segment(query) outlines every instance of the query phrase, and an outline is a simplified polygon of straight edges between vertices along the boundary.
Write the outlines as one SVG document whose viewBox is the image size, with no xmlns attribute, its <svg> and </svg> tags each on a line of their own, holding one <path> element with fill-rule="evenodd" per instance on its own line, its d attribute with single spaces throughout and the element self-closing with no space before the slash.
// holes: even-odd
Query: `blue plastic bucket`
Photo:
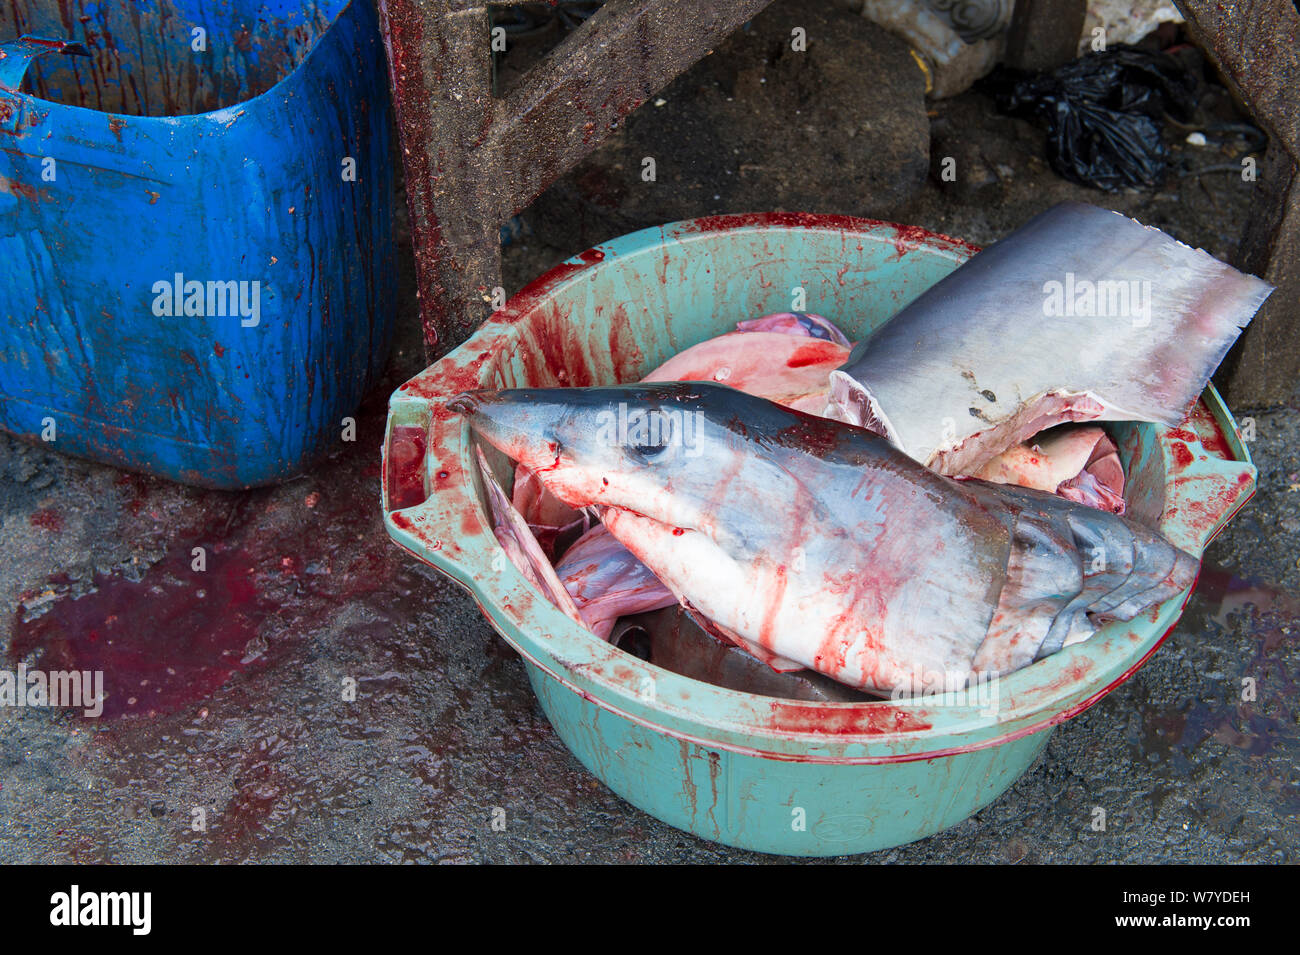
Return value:
<svg viewBox="0 0 1300 955">
<path fill-rule="evenodd" d="M 0 428 L 67 452 L 197 485 L 236 489 L 291 477 L 336 443 L 363 394 L 381 375 L 391 343 L 396 275 L 392 238 L 391 120 L 385 58 L 372 5 L 364 0 L 15 0 L 0 22 L 0 254 Z"/>
<path fill-rule="evenodd" d="M 385 525 L 398 543 L 469 590 L 493 626 L 523 657 L 540 702 L 560 737 L 592 772 L 629 802 L 676 826 L 711 840 L 767 852 L 814 856 L 864 852 L 918 839 L 957 823 L 997 797 L 1028 768 L 1047 743 L 1053 726 L 1090 706 L 1137 670 L 1175 625 L 1190 591 L 1002 679 L 976 696 L 960 693 L 895 702 L 827 703 L 775 699 L 705 684 L 655 666 L 599 640 L 548 602 L 503 555 L 492 532 L 469 427 L 444 404 L 459 391 L 480 388 L 605 384 L 634 380 L 681 349 L 733 328 L 736 319 L 787 309 L 792 289 L 804 289 L 807 309 L 829 317 L 857 340 L 971 256 L 972 246 L 914 228 L 836 216 L 761 214 L 695 220 L 637 232 L 572 258 L 523 290 L 463 345 L 397 390 L 391 398 L 384 466 Z M 1196 555 L 1254 491 L 1255 471 L 1226 408 L 1211 387 L 1180 429 L 1125 423 L 1112 427 L 1129 480 L 1127 495 L 1132 514 Z M 498 478 L 508 488 L 513 470 L 492 450 Z"/>
</svg>

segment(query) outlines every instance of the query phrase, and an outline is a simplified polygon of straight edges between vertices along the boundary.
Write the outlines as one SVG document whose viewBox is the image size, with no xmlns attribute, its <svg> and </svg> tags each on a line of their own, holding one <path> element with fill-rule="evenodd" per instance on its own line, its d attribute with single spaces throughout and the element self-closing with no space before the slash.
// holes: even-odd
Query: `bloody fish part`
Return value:
<svg viewBox="0 0 1300 955">
<path fill-rule="evenodd" d="M 759 695 L 785 699 L 830 702 L 869 702 L 872 697 L 806 668 L 793 672 L 777 671 L 730 641 L 718 638 L 680 605 L 623 618 L 614 628 L 609 641 L 616 646 L 666 670 L 721 687 Z"/>
<path fill-rule="evenodd" d="M 645 381 L 699 380 L 727 381 L 730 385 L 799 409 L 821 413 L 827 404 L 830 373 L 848 358 L 848 341 L 829 320 L 807 313 L 780 313 L 737 324 L 740 330 L 710 339 L 682 351 L 646 376 Z M 676 595 L 601 525 L 584 534 L 560 559 L 555 570 L 588 626 L 598 637 L 607 638 L 619 617 L 658 609 L 677 603 Z M 552 539 L 585 520 L 585 510 L 571 508 L 545 491 L 539 477 L 522 464 L 516 470 L 514 500 L 546 551 Z M 731 635 L 719 633 L 719 637 L 740 647 L 779 671 L 798 669 L 768 651 Z"/>
<path fill-rule="evenodd" d="M 488 501 L 494 535 L 511 563 L 553 604 L 573 620 L 585 626 L 585 621 L 574 602 L 559 579 L 554 568 L 541 549 L 526 521 L 514 507 L 495 477 L 481 448 L 475 448 L 481 476 Z"/>
<path fill-rule="evenodd" d="M 1034 490 L 942 477 L 864 429 L 794 411 L 721 385 L 689 382 L 599 388 L 518 390 L 462 394 L 451 403 L 489 443 L 535 471 L 550 491 L 570 505 L 599 507 L 605 526 L 684 602 L 730 633 L 854 687 L 879 693 L 907 692 L 940 673 L 944 686 L 975 673 L 1004 674 L 1089 635 L 1106 619 L 1125 620 L 1184 591 L 1193 583 L 1198 562 L 1157 534 L 1125 518 Z"/>
<path fill-rule="evenodd" d="M 803 664 L 783 657 L 760 644 L 748 639 L 731 629 L 712 620 L 702 613 L 683 597 L 680 601 L 685 611 L 698 626 L 722 642 L 731 644 L 778 673 L 793 673 L 807 668 Z"/>
<path fill-rule="evenodd" d="M 716 381 L 813 413 L 823 413 L 828 402 L 830 373 L 848 360 L 849 341 L 829 319 L 810 313 L 785 312 L 739 322 L 736 331 L 712 338 L 684 350 L 651 371 L 643 381 L 699 380 Z M 545 553 L 556 557 L 592 525 L 585 515 L 558 502 L 526 467 L 517 468 L 512 497 L 515 507 L 528 521 Z"/>
<path fill-rule="evenodd" d="M 835 324 L 825 317 L 813 313 L 799 312 L 780 312 L 737 323 L 737 332 L 777 332 L 820 339 L 847 347 L 851 347 L 851 342 Z"/>
<path fill-rule="evenodd" d="M 848 359 L 849 348 L 836 342 L 772 331 L 737 331 L 708 340 L 685 350 L 664 363 L 643 378 L 645 382 L 668 381 L 707 381 L 718 382 L 798 410 L 821 414 L 828 402 L 830 374 Z"/>
<path fill-rule="evenodd" d="M 618 618 L 651 611 L 676 604 L 678 599 L 658 578 L 601 524 L 597 524 L 576 541 L 565 553 L 555 568 L 555 574 L 571 598 L 584 623 L 598 638 L 608 639 Z"/>
<path fill-rule="evenodd" d="M 515 470 L 511 499 L 513 506 L 526 521 L 543 553 L 553 561 L 592 527 L 593 519 L 584 511 L 568 507 L 548 493 L 539 479 L 525 467 L 518 466 Z"/>
<path fill-rule="evenodd" d="M 1060 426 L 1006 450 L 987 462 L 970 476 L 994 483 L 1018 485 L 1054 493 L 1073 501 L 1120 514 L 1125 512 L 1124 475 L 1115 443 L 1102 428 L 1095 426 Z"/>
<path fill-rule="evenodd" d="M 1120 214 L 1071 201 L 1051 208 L 963 264 L 858 344 L 845 366 L 832 375 L 831 392 L 836 417 L 881 433 L 914 459 L 945 474 L 973 473 L 994 456 L 1056 423 L 1102 420 L 1139 420 L 1177 426 L 1227 352 L 1272 289 L 1268 284 Z"/>
</svg>

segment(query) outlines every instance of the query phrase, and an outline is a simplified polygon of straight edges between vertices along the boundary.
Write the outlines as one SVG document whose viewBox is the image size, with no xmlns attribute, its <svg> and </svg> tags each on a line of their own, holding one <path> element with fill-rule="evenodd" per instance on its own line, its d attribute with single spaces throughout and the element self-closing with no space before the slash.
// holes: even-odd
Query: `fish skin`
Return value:
<svg viewBox="0 0 1300 955">
<path fill-rule="evenodd" d="M 506 555 L 523 576 L 554 605 L 573 620 L 581 624 L 586 623 L 574 601 L 566 590 L 526 521 L 514 506 L 497 481 L 480 447 L 475 450 L 481 478 L 488 501 L 493 533 Z"/>
<path fill-rule="evenodd" d="M 784 699 L 830 702 L 870 702 L 875 698 L 805 668 L 795 673 L 780 673 L 729 640 L 715 636 L 693 618 L 685 608 L 675 605 L 670 608 L 625 618 L 616 625 L 611 635 L 610 642 L 639 656 L 657 666 L 693 679 L 741 692 Z"/>
<path fill-rule="evenodd" d="M 463 394 L 450 402 L 490 444 L 534 470 L 552 493 L 570 505 L 598 507 L 606 527 L 684 601 L 717 624 L 779 655 L 863 690 L 886 694 L 919 690 L 938 673 L 946 686 L 976 673 L 1005 674 L 1094 632 L 1088 613 L 1123 620 L 1190 587 L 1199 563 L 1157 534 L 1123 518 L 1034 490 L 943 477 L 919 465 L 883 439 L 860 428 L 798 412 L 717 384 L 687 382 L 576 389 L 527 389 Z M 644 430 L 617 433 L 620 407 L 629 421 L 634 411 L 683 422 L 680 440 L 649 441 Z M 1108 559 L 1099 567 L 1093 547 Z"/>
<path fill-rule="evenodd" d="M 912 458 L 945 474 L 973 473 L 990 458 L 1042 430 L 1063 421 L 1142 420 L 1177 426 L 1241 331 L 1273 289 L 1268 284 L 1120 214 L 1076 201 L 1054 206 L 978 254 L 928 290 L 855 347 L 849 361 L 831 376 L 834 416 L 885 435 Z M 1145 326 L 1138 307 L 1130 317 L 1047 316 L 1050 282 L 1083 290 L 1085 282 L 1148 282 L 1134 287 L 1149 307 Z"/>
</svg>

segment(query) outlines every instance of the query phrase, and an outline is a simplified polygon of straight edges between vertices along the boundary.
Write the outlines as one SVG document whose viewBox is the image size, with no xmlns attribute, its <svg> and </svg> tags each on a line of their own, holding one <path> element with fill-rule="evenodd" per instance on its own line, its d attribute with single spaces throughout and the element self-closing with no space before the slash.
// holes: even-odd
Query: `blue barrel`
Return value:
<svg viewBox="0 0 1300 955">
<path fill-rule="evenodd" d="M 392 237 L 391 113 L 384 53 L 370 0 L 14 0 L 0 23 L 0 428 L 59 450 L 201 486 L 238 489 L 290 478 L 347 436 L 347 419 L 382 373 L 391 343 L 396 275 Z"/>
</svg>

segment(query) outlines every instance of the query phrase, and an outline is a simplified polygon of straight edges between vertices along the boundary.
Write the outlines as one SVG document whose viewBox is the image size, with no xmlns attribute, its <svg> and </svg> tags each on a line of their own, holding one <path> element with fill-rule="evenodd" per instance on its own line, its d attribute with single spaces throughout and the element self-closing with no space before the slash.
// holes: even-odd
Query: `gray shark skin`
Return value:
<svg viewBox="0 0 1300 955">
<path fill-rule="evenodd" d="M 1192 586 L 1199 563 L 1156 533 L 1132 521 L 1042 492 L 937 475 L 865 429 L 787 409 L 720 384 L 682 382 L 595 388 L 530 389 L 466 393 L 450 403 L 482 438 L 535 471 L 548 489 L 571 506 L 597 508 L 608 530 L 685 602 L 729 632 L 849 685 L 880 694 L 920 692 L 924 684 L 961 685 L 974 674 L 1005 674 L 1088 636 L 1106 619 L 1126 620 Z"/>
<path fill-rule="evenodd" d="M 945 474 L 973 473 L 990 458 L 1051 425 L 1066 421 L 1141 420 L 1176 426 L 1273 287 L 1123 215 L 1075 201 L 1055 206 L 980 253 L 926 291 L 854 348 L 847 363 L 832 374 L 830 415 L 883 434 L 914 459 Z"/>
</svg>

